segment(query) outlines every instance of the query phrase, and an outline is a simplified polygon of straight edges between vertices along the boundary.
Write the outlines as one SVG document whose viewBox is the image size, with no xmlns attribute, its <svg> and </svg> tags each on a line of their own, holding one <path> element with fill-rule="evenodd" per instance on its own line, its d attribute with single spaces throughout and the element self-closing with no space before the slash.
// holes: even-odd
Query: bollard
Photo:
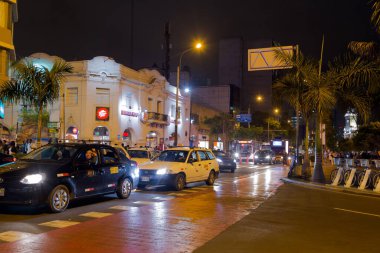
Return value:
<svg viewBox="0 0 380 253">
<path fill-rule="evenodd" d="M 239 161 L 240 159 L 239 163 L 242 164 L 242 157 L 240 155 Z"/>
<path fill-rule="evenodd" d="M 249 156 L 247 156 L 246 161 L 247 164 L 249 164 Z"/>
<path fill-rule="evenodd" d="M 350 188 L 355 174 L 356 173 L 356 169 L 354 168 L 352 169 L 351 169 L 349 178 L 344 186 L 344 187 L 349 188 Z"/>
<path fill-rule="evenodd" d="M 363 180 L 359 187 L 359 189 L 364 190 L 366 187 L 367 182 L 369 179 L 369 178 L 371 171 L 370 169 L 367 169 L 365 173 L 364 179 Z"/>
<path fill-rule="evenodd" d="M 380 192 L 380 182 L 379 182 L 376 187 L 373 191 L 378 192 Z"/>
<path fill-rule="evenodd" d="M 333 186 L 337 186 L 339 183 L 341 179 L 341 177 L 343 173 L 342 174 L 343 169 L 341 166 L 338 170 L 337 175 L 332 183 Z"/>
</svg>

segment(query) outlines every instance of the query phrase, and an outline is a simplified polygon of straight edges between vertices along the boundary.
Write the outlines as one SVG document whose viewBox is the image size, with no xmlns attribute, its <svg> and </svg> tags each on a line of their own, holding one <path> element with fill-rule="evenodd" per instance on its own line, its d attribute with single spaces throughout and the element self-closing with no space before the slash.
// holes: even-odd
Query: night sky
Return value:
<svg viewBox="0 0 380 253">
<path fill-rule="evenodd" d="M 218 44 L 220 39 L 240 36 L 248 40 L 271 39 L 284 45 L 299 44 L 302 51 L 309 56 L 318 57 L 322 34 L 325 33 L 325 47 L 326 59 L 331 59 L 345 50 L 349 41 L 356 40 L 375 40 L 376 36 L 370 24 L 370 6 L 366 0 L 244 0 L 194 0 L 190 1 L 180 0 L 134 0 L 134 35 L 133 66 L 131 66 L 131 0 L 109 0 L 105 1 L 83 0 L 18 0 L 19 21 L 15 26 L 15 39 L 16 53 L 19 58 L 38 52 L 43 52 L 61 57 L 67 60 L 86 60 L 101 55 L 112 57 L 121 64 L 138 69 L 156 64 L 161 67 L 165 57 L 161 46 L 164 40 L 164 23 L 170 20 L 172 45 L 171 60 L 172 72 L 178 63 L 178 53 L 189 47 L 194 39 L 201 38 L 208 44 L 203 54 L 186 55 L 182 63 L 191 67 L 193 75 L 200 79 L 211 78 L 213 84 L 217 84 L 218 64 Z"/>
</svg>

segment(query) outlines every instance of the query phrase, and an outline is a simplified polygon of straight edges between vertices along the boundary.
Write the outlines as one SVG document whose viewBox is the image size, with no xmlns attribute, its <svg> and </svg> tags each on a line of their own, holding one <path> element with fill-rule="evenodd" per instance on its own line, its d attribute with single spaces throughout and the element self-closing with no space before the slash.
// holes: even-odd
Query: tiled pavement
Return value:
<svg viewBox="0 0 380 253">
<path fill-rule="evenodd" d="M 114 206 L 103 212 L 94 212 L 83 214 L 79 217 L 73 217 L 69 220 L 53 221 L 49 224 L 39 224 L 39 226 L 54 226 L 51 231 L 34 235 L 29 233 L 24 234 L 20 231 L 6 231 L 1 238 L 4 242 L 0 244 L 0 252 L 135 252 L 191 252 L 216 236 L 231 225 L 243 218 L 267 199 L 277 188 L 281 184 L 280 179 L 286 174 L 286 170 L 280 167 L 259 171 L 255 175 L 223 179 L 218 181 L 214 187 L 194 187 L 179 193 L 163 195 L 150 201 L 139 201 L 123 206 Z M 83 217 L 88 219 L 83 221 Z"/>
</svg>

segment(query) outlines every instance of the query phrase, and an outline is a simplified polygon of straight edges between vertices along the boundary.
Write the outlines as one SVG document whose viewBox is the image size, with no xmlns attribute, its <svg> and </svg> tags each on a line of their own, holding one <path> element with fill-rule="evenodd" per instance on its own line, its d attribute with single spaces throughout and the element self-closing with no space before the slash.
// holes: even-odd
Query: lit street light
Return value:
<svg viewBox="0 0 380 253">
<path fill-rule="evenodd" d="M 185 50 L 180 54 L 179 63 L 177 67 L 177 74 L 176 93 L 176 97 L 175 116 L 175 125 L 174 142 L 174 146 L 177 146 L 178 144 L 178 120 L 179 112 L 178 108 L 179 92 L 180 76 L 180 72 L 182 60 L 183 55 L 193 50 L 194 49 L 198 49 L 198 50 L 202 48 L 202 43 L 198 42 L 194 47 L 189 48 Z"/>
</svg>

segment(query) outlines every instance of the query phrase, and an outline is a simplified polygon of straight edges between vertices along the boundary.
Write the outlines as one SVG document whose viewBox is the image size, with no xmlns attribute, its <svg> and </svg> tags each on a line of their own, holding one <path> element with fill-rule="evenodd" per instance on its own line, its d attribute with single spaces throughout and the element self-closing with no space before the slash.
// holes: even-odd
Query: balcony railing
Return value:
<svg viewBox="0 0 380 253">
<path fill-rule="evenodd" d="M 155 123 L 169 125 L 169 119 L 168 115 L 164 114 L 162 114 L 154 112 L 147 112 L 147 116 L 146 121 L 148 123 Z"/>
</svg>

